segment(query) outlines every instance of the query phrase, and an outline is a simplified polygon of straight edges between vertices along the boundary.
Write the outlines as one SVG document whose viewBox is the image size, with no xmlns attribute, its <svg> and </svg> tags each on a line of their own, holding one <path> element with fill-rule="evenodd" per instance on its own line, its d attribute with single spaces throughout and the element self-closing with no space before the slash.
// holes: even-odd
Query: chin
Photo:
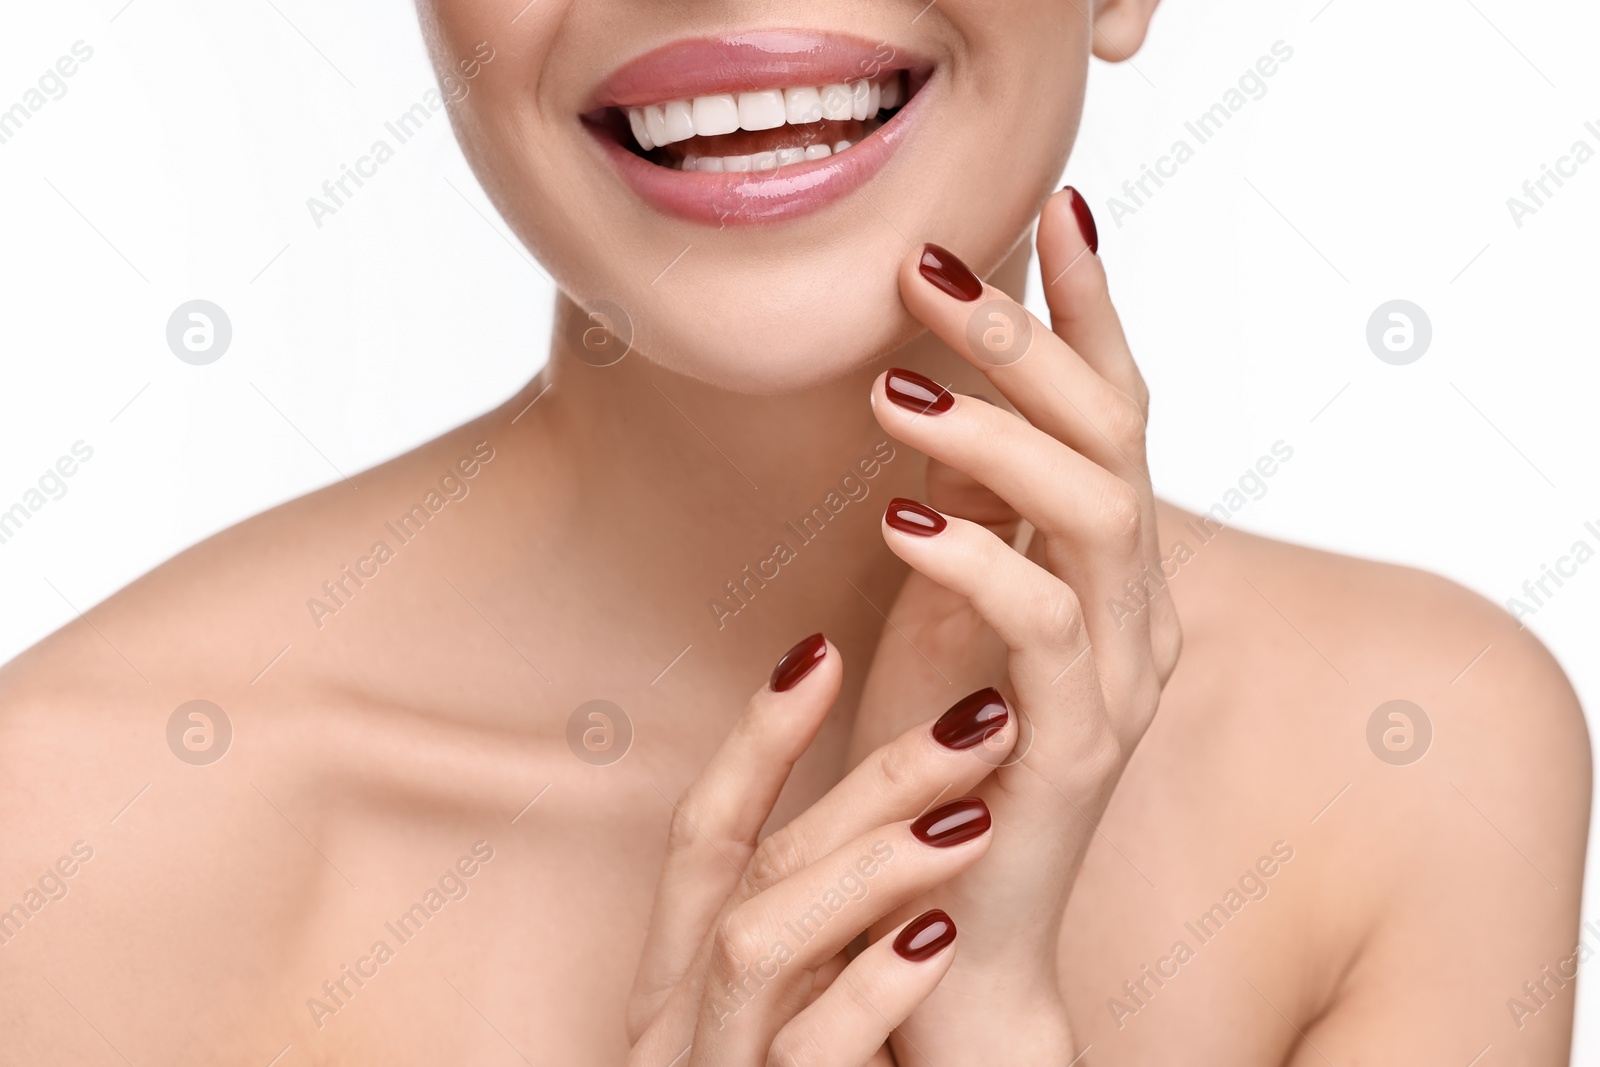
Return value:
<svg viewBox="0 0 1600 1067">
<path fill-rule="evenodd" d="M 441 77 L 456 67 L 456 56 L 492 49 L 496 58 L 450 110 L 458 137 L 479 178 L 506 220 L 574 303 L 623 317 L 637 356 L 717 387 L 758 395 L 803 390 L 870 367 L 916 333 L 899 300 L 895 278 L 903 257 L 928 240 L 953 247 L 981 274 L 999 264 L 1026 232 L 1060 173 L 1078 120 L 1087 56 L 1083 19 L 1042 0 L 995 4 L 947 0 L 914 19 L 924 4 L 808 4 L 801 25 L 771 25 L 769 14 L 696 17 L 690 34 L 683 14 L 597 0 L 523 6 L 524 0 L 423 0 L 424 27 Z"/>
</svg>

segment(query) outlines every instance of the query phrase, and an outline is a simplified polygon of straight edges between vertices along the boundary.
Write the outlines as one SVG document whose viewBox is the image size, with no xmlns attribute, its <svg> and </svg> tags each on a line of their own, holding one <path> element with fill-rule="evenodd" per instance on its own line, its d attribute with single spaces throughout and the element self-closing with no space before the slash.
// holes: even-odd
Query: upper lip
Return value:
<svg viewBox="0 0 1600 1067">
<path fill-rule="evenodd" d="M 898 45 L 845 35 L 806 30 L 764 30 L 723 37 L 688 39 L 664 45 L 623 64 L 606 77 L 593 95 L 586 111 L 615 107 L 639 106 L 714 94 L 788 88 L 875 78 L 894 70 L 925 70 L 929 63 Z"/>
</svg>

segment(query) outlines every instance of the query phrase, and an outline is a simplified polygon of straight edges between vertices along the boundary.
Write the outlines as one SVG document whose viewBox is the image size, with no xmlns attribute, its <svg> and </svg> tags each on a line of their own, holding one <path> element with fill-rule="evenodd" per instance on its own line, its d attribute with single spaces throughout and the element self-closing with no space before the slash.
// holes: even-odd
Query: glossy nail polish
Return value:
<svg viewBox="0 0 1600 1067">
<path fill-rule="evenodd" d="M 985 688 L 962 699 L 943 714 L 932 727 L 932 734 L 935 740 L 949 749 L 962 750 L 973 748 L 1004 728 L 1009 718 L 1009 709 L 1000 693 L 995 688 Z"/>
<path fill-rule="evenodd" d="M 948 847 L 974 839 L 991 829 L 991 816 L 986 804 L 978 797 L 965 797 L 940 806 L 918 818 L 911 826 L 912 833 L 922 842 L 933 847 Z"/>
<path fill-rule="evenodd" d="M 894 951 L 905 960 L 912 962 L 922 962 L 937 954 L 954 941 L 956 934 L 956 927 L 948 914 L 940 909 L 931 909 L 908 923 L 897 936 L 893 944 Z"/>
<path fill-rule="evenodd" d="M 775 667 L 770 680 L 770 688 L 777 693 L 792 689 L 825 658 L 827 651 L 826 639 L 822 633 L 816 633 L 805 638 L 784 654 Z"/>
<path fill-rule="evenodd" d="M 1069 194 L 1069 202 L 1081 234 L 1091 253 L 1098 253 L 1098 234 L 1097 227 L 1090 208 L 1084 197 L 1071 185 L 1063 187 Z"/>
<path fill-rule="evenodd" d="M 886 509 L 885 520 L 891 528 L 904 533 L 925 537 L 931 537 L 943 531 L 948 525 L 947 520 L 936 511 L 918 502 L 903 498 L 894 498 Z"/>
<path fill-rule="evenodd" d="M 926 244 L 919 263 L 919 270 L 923 277 L 946 294 L 964 302 L 977 301 L 982 295 L 984 290 L 981 282 L 965 264 L 951 252 L 937 245 Z"/>
<path fill-rule="evenodd" d="M 950 410 L 954 404 L 954 396 L 933 380 L 915 372 L 899 368 L 891 368 L 884 379 L 887 397 L 897 405 L 918 414 L 941 414 Z"/>
</svg>

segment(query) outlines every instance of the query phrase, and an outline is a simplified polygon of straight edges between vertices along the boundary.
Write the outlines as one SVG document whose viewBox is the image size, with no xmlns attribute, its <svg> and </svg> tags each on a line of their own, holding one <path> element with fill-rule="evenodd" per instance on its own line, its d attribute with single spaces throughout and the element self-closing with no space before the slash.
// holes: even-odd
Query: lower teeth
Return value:
<svg viewBox="0 0 1600 1067">
<path fill-rule="evenodd" d="M 853 145 L 849 140 L 840 140 L 831 146 L 815 145 L 804 148 L 789 148 L 750 155 L 696 157 L 687 155 L 678 165 L 677 170 L 711 172 L 771 172 L 786 166 L 822 159 L 844 151 Z"/>
</svg>

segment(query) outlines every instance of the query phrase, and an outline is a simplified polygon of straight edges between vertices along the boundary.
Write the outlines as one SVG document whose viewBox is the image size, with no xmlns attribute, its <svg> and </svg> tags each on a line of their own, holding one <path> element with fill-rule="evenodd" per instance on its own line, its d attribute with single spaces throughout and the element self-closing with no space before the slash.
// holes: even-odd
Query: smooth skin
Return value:
<svg viewBox="0 0 1600 1067">
<path fill-rule="evenodd" d="M 783 19 L 906 42 L 941 65 L 928 102 L 941 134 L 912 140 L 864 197 L 775 232 L 709 232 L 647 213 L 591 157 L 575 115 L 589 86 L 618 61 L 679 35 L 746 28 L 757 16 L 711 4 L 538 3 L 509 30 L 523 0 L 433 0 L 422 16 L 440 66 L 491 37 L 498 53 L 452 116 L 464 147 L 510 224 L 570 293 L 623 303 L 648 344 L 606 369 L 576 359 L 559 327 L 547 369 L 497 410 L 391 462 L 249 520 L 186 551 L 0 668 L 0 908 L 22 900 L 78 841 L 93 850 L 0 945 L 1 1064 L 620 1063 L 657 1035 L 705 1063 L 826 1062 L 871 1048 L 901 1064 L 1375 1063 L 1560 1064 L 1568 1055 L 1574 985 L 1559 978 L 1577 945 L 1591 753 L 1582 713 L 1558 665 L 1498 608 L 1437 577 L 1220 530 L 1198 543 L 1189 514 L 1152 498 L 1142 447 L 1148 402 L 1109 298 L 1112 286 L 1053 187 L 1073 138 L 1089 52 L 1112 61 L 1137 49 L 1154 4 L 989 0 L 865 4 L 820 2 Z M 748 960 L 726 935 L 817 888 L 865 843 L 891 839 L 928 804 L 972 790 L 995 814 L 986 838 L 943 853 L 895 836 L 909 863 L 724 1033 L 707 1024 L 706 979 Z M 926 285 L 913 264 L 924 240 L 954 249 L 988 282 L 988 298 L 1020 294 L 1034 219 L 1052 317 L 1023 361 L 1000 369 L 967 358 L 964 306 Z M 963 695 L 988 685 L 1013 702 L 1020 762 L 937 767 L 925 725 Z M 328 614 L 307 606 L 482 442 L 470 486 Z M 750 732 L 765 678 L 783 649 L 819 630 L 833 642 L 788 721 Z M 1398 697 L 1425 707 L 1434 733 L 1425 757 L 1405 767 L 1380 761 L 1366 741 L 1373 709 Z M 200 698 L 227 710 L 232 747 L 210 766 L 181 762 L 166 742 L 173 709 Z M 568 741 L 573 711 L 598 698 L 622 707 L 634 734 L 625 757 L 600 765 Z M 960 932 L 944 954 L 917 964 L 891 957 L 894 931 L 928 906 L 948 910 Z M 916 369 L 959 394 L 950 412 L 909 419 L 882 392 L 888 366 Z M 1149 608 L 1115 626 L 1106 598 L 1183 541 L 1191 553 Z M 771 580 L 744 577 L 832 493 L 845 503 Z M 922 500 L 952 519 L 937 537 L 913 541 L 880 521 L 893 496 Z M 677 820 L 686 803 L 730 845 L 713 864 Z M 426 918 L 402 940 L 389 927 L 419 903 Z M 718 757 L 748 741 L 762 758 Z"/>
</svg>

